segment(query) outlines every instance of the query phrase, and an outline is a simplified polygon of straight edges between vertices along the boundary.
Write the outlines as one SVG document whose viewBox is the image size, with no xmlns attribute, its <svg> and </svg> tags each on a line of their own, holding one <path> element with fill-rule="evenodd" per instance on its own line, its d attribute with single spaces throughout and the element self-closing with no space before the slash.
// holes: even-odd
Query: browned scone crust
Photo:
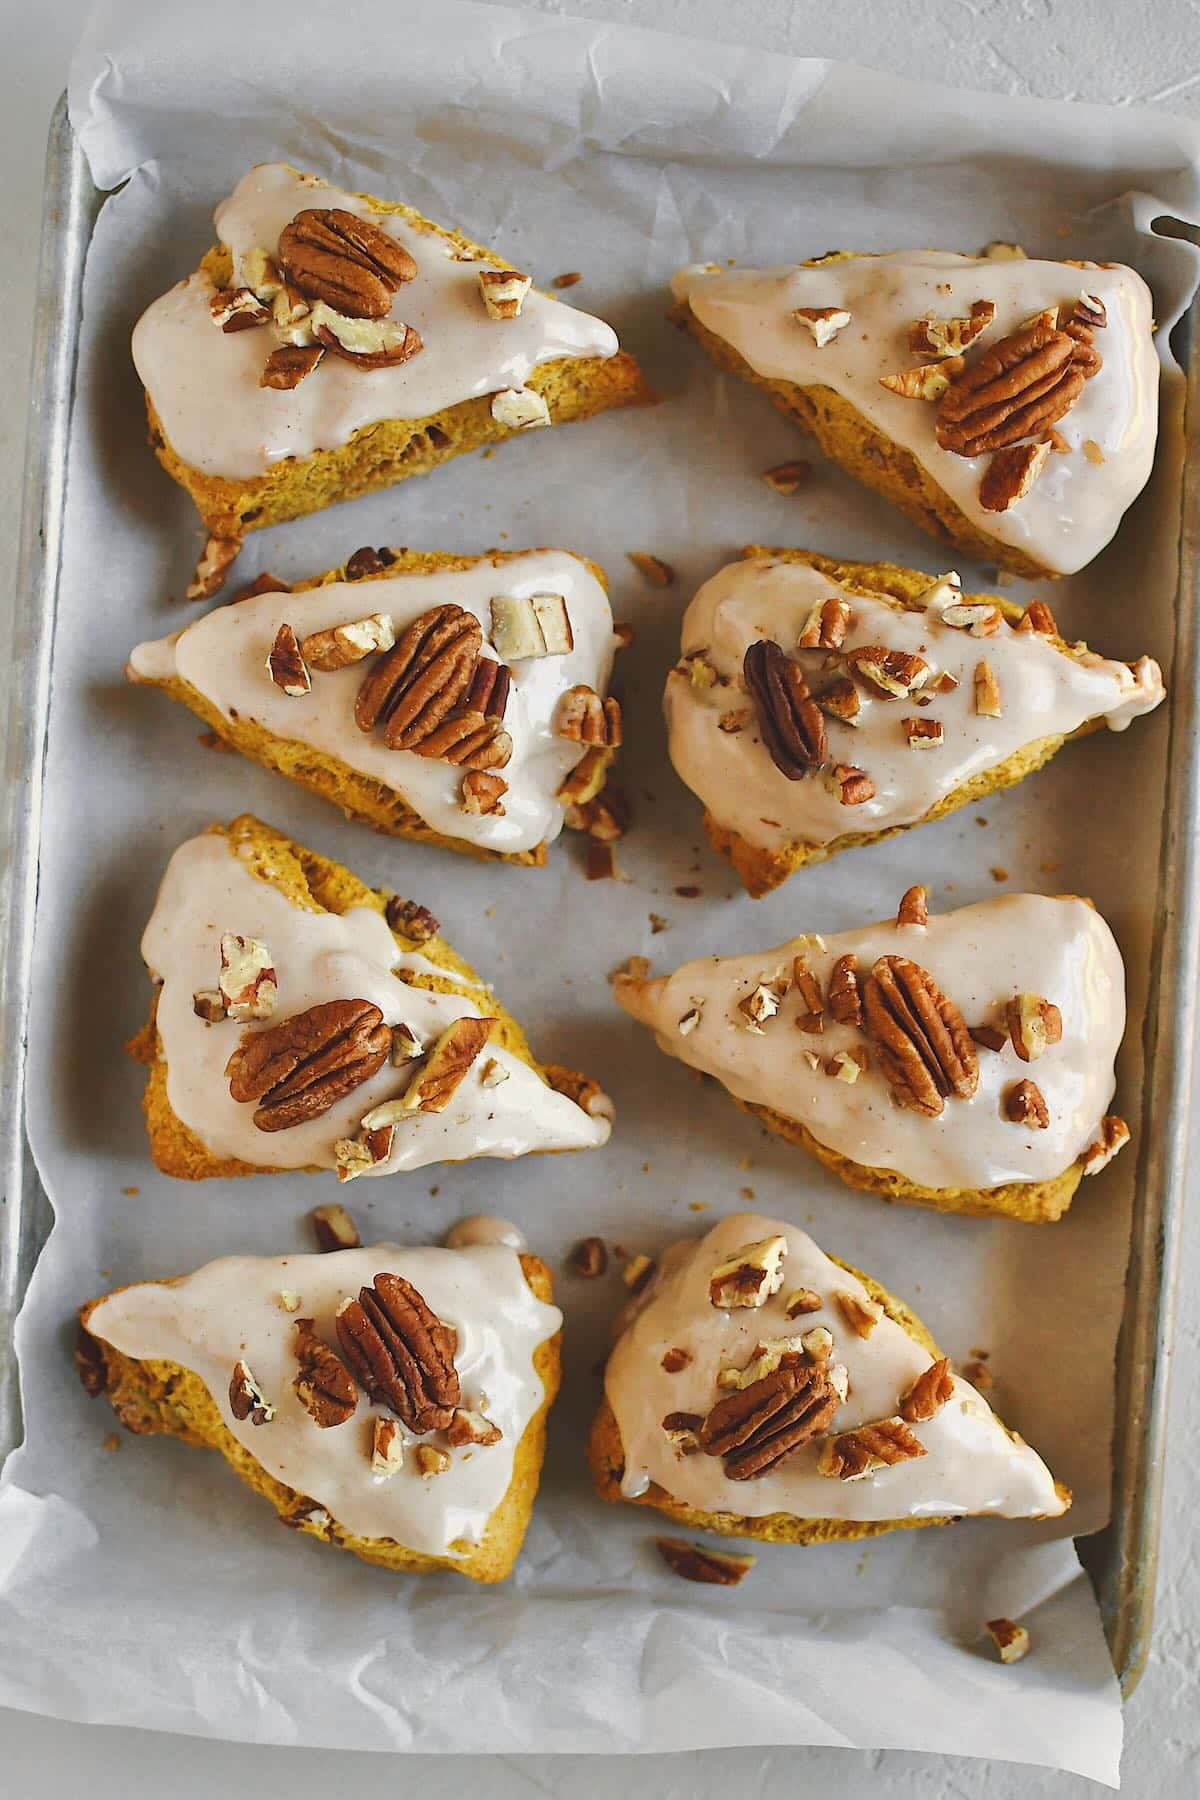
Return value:
<svg viewBox="0 0 1200 1800">
<path fill-rule="evenodd" d="M 877 842 L 943 817 L 965 805 L 1016 784 L 1048 763 L 1064 744 L 1086 736 L 1102 727 L 1102 719 L 1088 720 L 1071 733 L 1050 735 L 1026 744 L 999 763 L 963 782 L 912 822 L 865 832 L 848 832 L 827 843 L 795 841 L 775 851 L 750 844 L 734 830 L 720 825 L 706 809 L 703 824 L 712 846 L 732 863 L 750 896 L 764 897 L 801 867 L 828 859 L 842 851 Z M 769 557 L 777 561 L 802 563 L 825 575 L 851 593 L 859 593 L 909 611 L 922 611 L 921 594 L 929 587 L 931 578 L 924 572 L 885 562 L 869 563 L 832 558 L 803 549 L 747 546 L 742 553 L 747 558 Z M 1022 607 L 991 593 L 964 594 L 965 602 L 994 604 L 1014 626 L 1022 616 Z M 1085 654 L 1087 645 L 1073 646 L 1057 635 L 1048 640 L 1067 654 Z"/>
<path fill-rule="evenodd" d="M 647 1506 L 690 1528 L 767 1542 L 805 1545 L 875 1537 L 894 1530 L 955 1523 L 957 1515 L 909 1517 L 890 1521 L 860 1521 L 802 1518 L 782 1512 L 757 1517 L 721 1512 L 705 1512 L 676 1500 L 653 1481 L 645 1493 L 633 1499 L 621 1493 L 620 1486 L 624 1471 L 624 1454 L 617 1420 L 605 1396 L 593 1423 L 586 1454 L 597 1492 L 605 1502 Z M 830 1259 L 863 1282 L 871 1296 L 887 1314 L 936 1359 L 943 1354 L 923 1323 L 907 1306 L 870 1277 L 834 1256 Z M 1071 1495 L 1063 1484 L 1055 1482 L 1056 1491 L 1070 1505 Z"/>
<path fill-rule="evenodd" d="M 259 477 L 225 478 L 204 473 L 182 460 L 170 443 L 150 395 L 146 394 L 149 440 L 162 466 L 190 495 L 210 534 L 233 538 L 390 485 L 409 476 L 423 474 L 456 455 L 505 440 L 516 434 L 491 417 L 491 395 L 469 399 L 423 418 L 387 420 L 361 428 L 345 445 L 304 458 L 283 460 Z M 532 370 L 525 385 L 543 395 L 554 425 L 582 420 L 618 406 L 651 403 L 656 399 L 632 354 L 619 351 L 610 358 L 580 357 L 549 361 Z M 446 230 L 405 205 L 359 194 L 376 212 L 400 214 L 413 229 L 452 243 L 468 257 L 503 270 L 507 265 L 501 257 L 458 232 Z M 229 249 L 217 244 L 206 253 L 200 267 L 220 289 L 233 275 Z"/>
<path fill-rule="evenodd" d="M 369 907 L 383 915 L 389 897 L 385 891 L 371 889 L 347 868 L 302 846 L 252 816 L 244 814 L 225 827 L 216 824 L 208 829 L 242 848 L 248 869 L 300 906 L 341 914 L 355 907 Z M 172 1109 L 167 1090 L 167 1065 L 156 1026 L 157 988 L 153 992 L 147 1021 L 126 1046 L 129 1056 L 148 1067 L 143 1107 L 153 1160 L 160 1171 L 184 1180 L 296 1172 L 214 1155 Z M 585 1108 L 601 1092 L 597 1083 L 579 1072 L 537 1062 L 520 1025 L 493 994 L 488 1002 L 496 1019 L 492 1041 L 527 1063 L 548 1085 Z M 413 983 L 437 991 L 455 991 L 455 978 L 479 984 L 479 975 L 439 936 L 419 942 L 393 930 L 397 944 L 404 952 L 416 952 L 447 970 L 447 979 L 414 975 Z"/>
<path fill-rule="evenodd" d="M 993 537 L 970 520 L 911 453 L 880 432 L 848 400 L 825 385 L 803 387 L 783 379 L 760 376 L 730 344 L 700 323 L 685 300 L 674 304 L 668 316 L 695 336 L 715 366 L 731 372 L 766 393 L 774 407 L 816 440 L 824 455 L 866 486 L 877 492 L 932 536 L 979 561 L 992 561 L 1014 574 L 1029 578 L 1057 578 L 1056 573 L 1028 554 Z M 838 251 L 797 265 L 811 268 L 827 262 L 850 260 L 867 253 Z"/>
<path fill-rule="evenodd" d="M 448 1568 L 481 1583 L 496 1583 L 510 1575 L 529 1523 L 544 1456 L 547 1414 L 560 1385 L 560 1333 L 545 1341 L 534 1351 L 533 1366 L 543 1386 L 543 1401 L 526 1428 L 515 1450 L 512 1480 L 477 1546 L 465 1546 L 462 1556 L 433 1556 L 415 1551 L 390 1539 L 364 1539 L 345 1532 L 326 1510 L 269 1474 L 227 1428 L 218 1408 L 200 1377 L 176 1363 L 129 1358 L 88 1330 L 89 1318 L 103 1295 L 80 1307 L 81 1347 L 76 1357 L 89 1394 L 105 1393 L 123 1427 L 136 1434 L 168 1434 L 195 1446 L 216 1449 L 249 1487 L 272 1503 L 282 1523 L 377 1565 L 408 1574 Z M 521 1261 L 527 1283 L 538 1300 L 552 1301 L 552 1278 L 547 1265 L 534 1255 L 522 1254 Z"/>
<path fill-rule="evenodd" d="M 544 842 L 527 851 L 499 852 L 432 829 L 392 788 L 303 741 L 279 737 L 250 717 L 227 718 L 208 698 L 178 674 L 159 681 L 127 672 L 134 684 L 157 688 L 195 713 L 217 737 L 248 758 L 333 803 L 346 816 L 387 834 L 487 860 L 522 866 L 544 866 L 548 853 Z M 398 575 L 435 575 L 470 568 L 482 560 L 501 562 L 528 555 L 530 551 L 488 551 L 481 557 L 399 548 L 386 552 L 394 559 L 388 566 L 359 574 L 344 564 L 291 586 L 296 593 L 340 582 L 381 580 Z M 582 805 L 603 790 L 615 752 L 598 748 L 587 755 L 587 778 L 572 781 L 572 798 Z M 588 559 L 579 558 L 607 591 L 605 571 Z"/>
</svg>

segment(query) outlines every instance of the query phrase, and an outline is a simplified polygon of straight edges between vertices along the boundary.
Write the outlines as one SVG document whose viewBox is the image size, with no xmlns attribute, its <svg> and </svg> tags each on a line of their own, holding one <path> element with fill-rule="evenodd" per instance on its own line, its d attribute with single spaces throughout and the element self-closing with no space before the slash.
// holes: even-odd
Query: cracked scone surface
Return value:
<svg viewBox="0 0 1200 1800">
<path fill-rule="evenodd" d="M 105 1394 L 125 1429 L 138 1434 L 165 1434 L 220 1453 L 240 1479 L 271 1504 L 284 1525 L 385 1568 L 409 1574 L 449 1568 L 478 1582 L 500 1582 L 510 1573 L 529 1523 L 544 1455 L 546 1419 L 560 1380 L 559 1322 L 549 1269 L 535 1256 L 504 1251 L 412 1251 L 384 1246 L 318 1257 L 228 1258 L 188 1278 L 122 1289 L 83 1306 L 78 1364 L 88 1392 Z M 374 1481 L 370 1468 L 373 1420 L 392 1416 L 362 1393 L 354 1417 L 330 1429 L 317 1429 L 291 1389 L 293 1316 L 279 1311 L 277 1289 L 287 1282 L 315 1314 L 318 1333 L 335 1347 L 334 1298 L 371 1278 L 377 1266 L 397 1270 L 425 1288 L 463 1328 L 462 1381 L 465 1405 L 488 1383 L 494 1422 L 513 1427 L 507 1442 L 470 1450 L 450 1449 L 450 1470 L 426 1480 L 412 1463 L 417 1442 L 442 1443 L 442 1433 L 406 1441 L 402 1467 L 385 1481 Z M 236 1419 L 230 1409 L 223 1355 L 230 1364 L 241 1355 L 271 1392 L 277 1416 L 257 1428 Z M 137 1354 L 145 1346 L 172 1346 L 207 1373 L 207 1382 L 190 1364 L 161 1355 Z M 243 1308 L 238 1320 L 212 1307 L 213 1292 Z M 461 1301 L 445 1270 L 470 1274 Z M 306 1481 L 303 1490 L 282 1477 L 284 1468 Z M 465 1266 L 440 1261 L 466 1257 Z"/>
</svg>

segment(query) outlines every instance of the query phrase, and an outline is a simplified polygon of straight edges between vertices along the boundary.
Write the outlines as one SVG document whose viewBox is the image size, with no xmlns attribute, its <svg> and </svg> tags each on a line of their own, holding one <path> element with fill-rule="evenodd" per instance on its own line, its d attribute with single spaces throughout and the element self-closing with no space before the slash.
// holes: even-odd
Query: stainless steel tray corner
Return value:
<svg viewBox="0 0 1200 1800">
<path fill-rule="evenodd" d="M 1157 880 L 1157 920 L 1145 1034 L 1146 1086 L 1124 1318 L 1118 1348 L 1112 1523 L 1078 1546 L 1099 1598 L 1113 1662 L 1124 1693 L 1133 1692 L 1147 1659 L 1152 1623 L 1160 1521 L 1173 1312 L 1186 1165 L 1186 1143 L 1200 951 L 1197 820 L 1200 809 L 1200 636 L 1194 611 L 1200 565 L 1200 341 L 1196 306 L 1180 328 L 1188 378 L 1187 449 L 1164 834 Z M 50 1208 L 29 1151 L 24 1118 L 25 1048 L 38 880 L 43 771 L 85 258 L 104 195 L 95 188 L 62 96 L 55 110 L 49 134 L 40 270 L 36 302 L 27 462 L 12 649 L 3 841 L 6 870 L 0 970 L 0 1152 L 4 1161 L 0 1214 L 0 1462 L 21 1439 L 21 1412 L 13 1336 L 14 1322 L 50 1223 Z"/>
</svg>

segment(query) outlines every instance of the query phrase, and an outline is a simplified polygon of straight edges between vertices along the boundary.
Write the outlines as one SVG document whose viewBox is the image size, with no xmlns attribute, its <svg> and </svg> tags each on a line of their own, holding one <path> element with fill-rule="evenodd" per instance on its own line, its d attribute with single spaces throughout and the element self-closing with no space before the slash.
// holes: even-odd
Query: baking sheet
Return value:
<svg viewBox="0 0 1200 1800">
<path fill-rule="evenodd" d="M 371 877 L 423 897 L 528 1021 L 542 1054 L 572 1059 L 606 1080 L 621 1114 L 612 1148 L 597 1157 L 439 1170 L 355 1199 L 367 1234 L 419 1240 L 480 1206 L 511 1213 L 555 1263 L 583 1230 L 649 1249 L 704 1223 L 691 1204 L 780 1211 L 914 1300 L 954 1354 L 990 1347 L 1000 1407 L 1077 1491 L 1071 1530 L 1100 1525 L 1107 1496 L 1112 1364 L 1134 1169 L 1127 1155 L 1050 1232 L 892 1210 L 848 1191 L 697 1088 L 610 1007 L 603 975 L 632 951 L 668 960 L 881 917 L 915 878 L 945 907 L 1020 886 L 1090 892 L 1113 923 L 1129 961 L 1133 1027 L 1122 1059 L 1120 1105 L 1134 1125 L 1166 732 L 1161 713 L 1122 739 L 1089 740 L 1028 786 L 942 824 L 803 875 L 767 902 L 750 903 L 700 843 L 697 810 L 666 766 L 657 699 L 683 605 L 700 580 L 750 538 L 940 566 L 936 548 L 831 470 L 795 501 L 772 495 L 755 475 L 800 446 L 756 396 L 719 378 L 662 320 L 664 279 L 678 262 L 710 256 L 769 261 L 828 249 L 1016 237 L 1043 254 L 1125 257 L 1144 271 L 1168 326 L 1192 291 L 1192 252 L 1146 232 L 1157 212 L 1194 210 L 1196 136 L 1175 119 L 925 93 L 860 72 L 700 46 L 684 60 L 676 40 L 477 7 L 358 8 L 360 51 L 317 3 L 299 36 L 210 5 L 201 30 L 177 9 L 102 8 L 76 64 L 72 107 L 99 182 L 131 181 L 101 217 L 89 264 L 58 640 L 30 1070 L 32 1139 L 61 1221 L 37 1274 L 20 1332 L 29 1438 L 0 1489 L 0 1700 L 41 1710 L 271 1741 L 433 1749 L 652 1749 L 767 1741 L 899 1745 L 1039 1760 L 1112 1780 L 1120 1741 L 1116 1697 L 1094 1605 L 1071 1548 L 1048 1527 L 982 1524 L 764 1560 L 736 1595 L 692 1593 L 654 1566 L 651 1520 L 592 1502 L 578 1452 L 598 1387 L 591 1373 L 619 1287 L 564 1283 L 569 1380 L 555 1420 L 542 1500 L 516 1582 L 498 1593 L 466 1592 L 450 1577 L 403 1587 L 284 1535 L 216 1461 L 161 1442 L 100 1448 L 112 1422 L 74 1389 L 63 1355 L 73 1301 L 114 1282 L 170 1272 L 227 1250 L 303 1246 L 315 1180 L 173 1185 L 150 1170 L 138 1119 L 139 1074 L 115 1053 L 145 1008 L 137 941 L 163 859 L 185 833 L 248 806 Z M 541 874 L 491 870 L 372 837 L 240 760 L 201 753 L 194 720 L 119 680 L 130 642 L 170 627 L 200 533 L 145 451 L 126 339 L 133 319 L 208 243 L 211 205 L 250 160 L 282 154 L 337 181 L 394 194 L 503 247 L 543 282 L 564 267 L 585 272 L 574 299 L 612 319 L 668 398 L 664 407 L 530 440 L 249 542 L 243 564 L 297 578 L 372 540 L 455 549 L 560 541 L 604 561 L 639 636 L 625 668 L 637 827 L 620 849 L 623 884 L 589 888 L 569 847 Z M 1180 384 L 1170 380 L 1158 473 L 1110 552 L 1052 598 L 1061 621 L 1114 654 L 1169 653 L 1176 553 Z M 1002 1670 L 978 1649 L 979 1621 L 1036 1604 L 1037 1656 Z M 623 561 L 629 548 L 654 549 L 680 571 L 674 590 L 646 594 Z M 649 910 L 670 916 L 671 932 L 650 942 Z"/>
</svg>

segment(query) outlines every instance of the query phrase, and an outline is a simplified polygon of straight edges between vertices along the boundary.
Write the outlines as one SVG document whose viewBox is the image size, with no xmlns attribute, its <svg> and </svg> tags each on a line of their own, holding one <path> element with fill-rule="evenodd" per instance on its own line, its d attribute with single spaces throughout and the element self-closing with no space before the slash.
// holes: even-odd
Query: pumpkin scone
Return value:
<svg viewBox="0 0 1200 1800">
<path fill-rule="evenodd" d="M 1069 740 L 1105 726 L 1119 732 L 1165 697 L 1160 666 L 1146 656 L 1131 665 L 1102 658 L 1082 643 L 1066 643 L 1044 601 L 1023 609 L 991 594 L 964 593 L 954 572 L 935 578 L 902 566 L 831 559 L 806 550 L 752 547 L 702 586 L 683 617 L 680 663 L 668 674 L 664 698 L 671 759 L 679 775 L 704 803 L 707 834 L 755 897 L 767 893 L 801 866 L 940 817 L 1036 771 Z"/>
<path fill-rule="evenodd" d="M 963 1516 L 1056 1517 L 1067 1511 L 1072 1498 L 1033 1449 L 998 1419 L 980 1394 L 952 1370 L 919 1318 L 875 1281 L 822 1252 L 805 1232 L 774 1219 L 741 1213 L 724 1219 L 704 1237 L 677 1242 L 665 1252 L 649 1284 L 628 1306 L 605 1372 L 605 1397 L 592 1429 L 588 1457 L 600 1497 L 651 1507 L 692 1528 L 781 1543 L 807 1544 L 872 1537 L 896 1529 L 945 1524 Z"/>
<path fill-rule="evenodd" d="M 720 1081 L 738 1105 L 771 1130 L 806 1149 L 850 1186 L 947 1212 L 996 1215 L 1034 1222 L 1054 1221 L 1067 1209 L 1082 1176 L 1102 1170 L 1130 1136 L 1125 1122 L 1107 1112 L 1115 1089 L 1114 1062 L 1125 1026 L 1124 968 L 1112 932 L 1089 902 L 1076 898 L 1013 894 L 940 915 L 929 915 L 924 887 L 904 894 L 895 920 L 832 935 L 807 934 L 763 952 L 698 959 L 656 979 L 640 957 L 614 977 L 614 995 L 623 1009 L 655 1031 L 659 1049 Z"/>
<path fill-rule="evenodd" d="M 133 358 L 146 395 L 152 445 L 167 472 L 188 491 L 211 535 L 217 562 L 243 534 L 425 472 L 451 457 L 535 427 L 587 418 L 610 408 L 653 398 L 633 357 L 621 351 L 609 325 L 533 288 L 528 277 L 495 253 L 397 203 L 345 191 L 281 163 L 256 165 L 215 210 L 216 243 L 196 271 L 151 305 L 134 328 Z"/>
<path fill-rule="evenodd" d="M 1123 265 L 1028 259 L 1016 245 L 991 245 L 979 258 L 929 249 L 876 255 L 842 251 L 767 271 L 694 265 L 674 276 L 675 316 L 717 364 L 765 391 L 777 408 L 815 438 L 826 455 L 933 535 L 968 555 L 1032 578 L 1076 572 L 1099 555 L 1150 476 L 1155 451 L 1159 365 L 1153 342 L 1153 297 L 1140 275 Z"/>
<path fill-rule="evenodd" d="M 76 1366 L 89 1393 L 106 1395 L 124 1427 L 138 1434 L 166 1434 L 219 1451 L 241 1479 L 271 1503 L 284 1524 L 374 1563 L 403 1573 L 449 1568 L 482 1583 L 502 1580 L 510 1573 L 528 1526 L 544 1454 L 546 1416 L 559 1385 L 559 1311 L 552 1305 L 551 1273 L 540 1259 L 500 1246 L 453 1249 L 383 1245 L 320 1254 L 222 1258 L 184 1277 L 127 1286 L 82 1307 Z"/>
<path fill-rule="evenodd" d="M 440 937 L 438 921 L 425 907 L 392 893 L 370 889 L 351 873 L 247 815 L 183 843 L 170 858 L 141 950 L 156 987 L 147 1024 L 128 1047 L 149 1069 L 144 1104 L 153 1158 L 161 1171 L 188 1179 L 304 1170 L 335 1171 L 340 1181 L 414 1170 L 436 1162 L 600 1147 L 611 1132 L 612 1102 L 587 1076 L 537 1062 L 519 1025 L 475 973 Z"/>
<path fill-rule="evenodd" d="M 162 688 L 241 753 L 328 799 L 344 813 L 397 836 L 524 865 L 540 865 L 565 820 L 586 822 L 621 738 L 621 707 L 607 691 L 617 641 L 602 570 L 565 551 L 546 549 L 469 556 L 363 547 L 339 567 L 293 587 L 263 574 L 248 590 L 165 639 L 137 645 L 127 668 L 131 681 Z"/>
</svg>

